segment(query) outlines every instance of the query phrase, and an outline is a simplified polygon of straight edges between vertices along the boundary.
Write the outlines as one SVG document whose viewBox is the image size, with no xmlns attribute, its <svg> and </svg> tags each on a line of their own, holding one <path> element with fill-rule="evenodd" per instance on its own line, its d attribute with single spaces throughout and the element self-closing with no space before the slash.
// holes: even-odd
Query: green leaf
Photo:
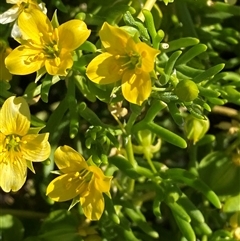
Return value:
<svg viewBox="0 0 240 241">
<path fill-rule="evenodd" d="M 187 147 L 187 143 L 186 142 L 183 138 L 172 132 L 154 123 L 151 122 L 146 124 L 147 129 L 148 129 L 164 140 L 168 142 L 181 148 L 185 148 Z"/>
<path fill-rule="evenodd" d="M 191 220 L 197 222 L 198 224 L 203 223 L 204 223 L 204 219 L 203 215 L 192 202 L 186 195 L 182 194 L 182 196 L 177 200 L 178 204 L 184 208 L 184 209 L 188 214 L 191 218 Z"/>
<path fill-rule="evenodd" d="M 172 169 L 168 169 L 161 173 L 162 174 L 164 178 L 170 178 L 170 179 L 185 183 L 187 185 L 195 189 L 200 192 L 217 208 L 221 208 L 221 203 L 218 197 L 210 188 L 210 187 L 197 177 L 197 176 L 190 172 L 184 169 L 176 168 L 170 168 Z"/>
<path fill-rule="evenodd" d="M 218 73 L 224 68 L 225 64 L 219 64 L 217 65 L 212 67 L 206 70 L 202 73 L 193 78 L 193 80 L 195 83 L 199 83 L 203 81 L 207 80 L 212 77 L 216 74 Z"/>
<path fill-rule="evenodd" d="M 69 12 L 68 11 L 67 7 L 63 4 L 62 0 L 57 0 L 54 2 L 56 7 L 61 11 L 65 13 Z"/>
<path fill-rule="evenodd" d="M 175 63 L 179 57 L 182 53 L 182 51 L 177 51 L 173 53 L 168 60 L 164 68 L 165 75 L 161 75 L 160 80 L 159 78 L 159 82 L 162 84 L 160 85 L 165 85 L 169 80 L 173 70 Z"/>
<path fill-rule="evenodd" d="M 173 102 L 169 102 L 171 103 L 168 103 L 168 108 L 170 113 L 176 124 L 180 126 L 183 125 L 184 121 L 182 116 L 179 110 L 176 105 L 177 104 Z"/>
<path fill-rule="evenodd" d="M 132 221 L 133 222 L 144 232 L 150 236 L 150 237 L 157 238 L 159 237 L 159 235 L 146 221 L 144 216 L 141 212 L 140 210 L 135 210 L 128 208 L 124 208 L 124 210 L 127 215 Z"/>
<path fill-rule="evenodd" d="M 52 84 L 52 76 L 51 76 L 47 74 L 42 81 L 43 81 L 41 87 L 41 98 L 46 104 L 48 101 L 48 97 L 50 88 Z"/>
<path fill-rule="evenodd" d="M 169 44 L 169 48 L 166 49 L 165 52 L 169 52 L 181 49 L 182 48 L 184 48 L 195 45 L 199 43 L 199 40 L 196 38 L 188 37 L 184 37 L 186 38 L 180 38 L 176 40 L 171 41 L 167 44 Z"/>
<path fill-rule="evenodd" d="M 24 232 L 24 228 L 20 220 L 17 218 L 9 214 L 5 214 L 7 215 L 0 215 L 0 237 L 1 241 L 17 241 L 15 240 L 21 241 L 23 238 Z"/>
<path fill-rule="evenodd" d="M 137 172 L 134 168 L 125 157 L 121 156 L 112 156 L 108 158 L 109 163 L 110 163 L 116 166 L 117 167 L 124 173 L 128 176 L 134 179 L 135 179 L 139 178 L 139 174 Z"/>
<path fill-rule="evenodd" d="M 206 51 L 207 50 L 207 46 L 203 44 L 199 44 L 197 45 L 196 45 L 191 48 L 184 53 L 182 55 L 176 62 L 176 66 L 179 65 L 185 64 L 187 63 L 200 54 Z"/>
<path fill-rule="evenodd" d="M 178 215 L 174 212 L 173 211 L 173 215 L 176 222 L 181 232 L 185 238 L 189 241 L 196 241 L 196 238 L 195 233 L 191 226 L 188 222 L 183 219 Z"/>
</svg>

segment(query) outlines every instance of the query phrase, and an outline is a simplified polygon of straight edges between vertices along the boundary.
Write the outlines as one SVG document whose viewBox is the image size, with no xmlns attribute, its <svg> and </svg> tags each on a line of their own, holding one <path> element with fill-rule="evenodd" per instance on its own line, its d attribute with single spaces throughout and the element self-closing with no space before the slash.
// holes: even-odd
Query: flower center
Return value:
<svg viewBox="0 0 240 241">
<path fill-rule="evenodd" d="M 40 61 L 46 59 L 53 59 L 57 67 L 58 66 L 60 65 L 59 51 L 60 52 L 58 45 L 59 36 L 58 35 L 58 29 L 55 28 L 52 33 L 46 33 L 44 34 L 40 32 L 41 33 L 39 33 L 40 45 L 36 43 L 31 40 L 28 40 L 26 44 L 27 45 L 31 48 L 34 49 L 38 50 L 38 53 L 32 56 L 29 56 L 26 61 L 25 59 L 26 64 L 29 64 L 34 61 Z"/>
<path fill-rule="evenodd" d="M 2 151 L 2 152 L 7 151 L 13 151 L 17 152 L 20 151 L 20 145 L 18 144 L 23 143 L 28 143 L 25 141 L 21 141 L 20 137 L 16 135 L 10 135 L 6 137 Z"/>
<path fill-rule="evenodd" d="M 26 141 L 22 141 L 20 137 L 16 135 L 12 134 L 5 137 L 5 140 L 4 138 L 1 146 L 0 144 L 0 162 L 2 161 L 3 163 L 8 164 L 9 160 L 11 160 L 12 159 L 8 157 L 10 156 L 14 156 L 18 153 L 20 156 L 21 154 L 21 144 L 25 144 L 28 142 Z M 16 161 L 15 159 L 13 163 L 17 162 Z"/>
<path fill-rule="evenodd" d="M 118 74 L 122 74 L 125 70 L 130 69 L 135 69 L 135 73 L 138 74 L 142 73 L 141 72 L 142 58 L 142 56 L 137 53 L 135 53 L 131 51 L 126 55 L 125 56 L 117 55 L 115 57 L 116 60 L 122 60 L 123 62 L 123 64 L 121 64 L 120 73 Z"/>
<path fill-rule="evenodd" d="M 72 182 L 80 181 L 79 182 L 79 183 L 76 187 L 76 192 L 80 194 L 80 195 L 88 191 L 87 189 L 86 191 L 86 186 L 90 181 L 92 177 L 92 172 L 86 169 L 84 169 L 79 172 L 78 171 L 74 173 L 74 176 L 68 179 L 69 185 L 70 188 Z"/>
<path fill-rule="evenodd" d="M 44 34 L 40 34 L 40 38 L 43 45 L 43 50 L 45 54 L 46 57 L 51 59 L 56 58 L 57 58 L 59 54 L 58 41 L 59 39 L 58 30 L 56 27 L 53 31 L 53 33 L 48 33 L 48 36 L 44 36 L 42 35 Z M 46 38 L 47 37 L 47 42 L 44 38 L 44 37 Z"/>
</svg>

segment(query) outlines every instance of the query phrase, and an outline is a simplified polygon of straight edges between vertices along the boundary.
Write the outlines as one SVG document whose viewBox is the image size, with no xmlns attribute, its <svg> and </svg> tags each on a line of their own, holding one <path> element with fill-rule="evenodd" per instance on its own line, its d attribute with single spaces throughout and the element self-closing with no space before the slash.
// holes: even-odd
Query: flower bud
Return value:
<svg viewBox="0 0 240 241">
<path fill-rule="evenodd" d="M 190 80 L 181 80 L 177 85 L 174 91 L 177 96 L 178 96 L 179 100 L 188 102 L 193 100 L 197 98 L 199 91 L 197 86 L 196 83 Z"/>
<path fill-rule="evenodd" d="M 205 134 L 208 131 L 209 127 L 209 121 L 208 119 L 204 120 L 198 119 L 190 115 L 189 114 L 185 120 L 184 129 L 184 130 L 186 134 L 187 138 L 188 139 L 193 141 L 193 144 L 196 144 Z"/>
<path fill-rule="evenodd" d="M 153 144 L 155 140 L 155 136 L 151 131 L 147 130 L 142 130 L 138 132 L 138 140 L 139 144 L 138 146 L 134 145 L 133 146 L 133 151 L 137 154 L 143 154 L 146 159 L 151 159 L 153 155 L 153 153 L 155 153 L 159 151 L 161 147 L 161 139 L 158 139 L 156 144 L 154 146 Z"/>
</svg>

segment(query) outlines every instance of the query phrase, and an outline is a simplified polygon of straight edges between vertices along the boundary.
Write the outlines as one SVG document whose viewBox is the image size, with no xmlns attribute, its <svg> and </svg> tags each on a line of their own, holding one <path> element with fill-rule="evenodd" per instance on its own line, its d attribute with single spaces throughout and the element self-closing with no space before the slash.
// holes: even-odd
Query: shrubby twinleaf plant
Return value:
<svg viewBox="0 0 240 241">
<path fill-rule="evenodd" d="M 240 39 L 239 25 L 235 24 L 240 12 L 239 3 L 227 1 L 157 1 L 153 0 L 133 1 L 98 1 L 90 0 L 85 2 L 57 1 L 8 1 L 0 6 L 1 27 L 0 64 L 0 198 L 0 239 L 9 241 L 56 240 L 109 240 L 214 241 L 239 240 L 239 161 L 239 99 L 240 59 L 237 49 Z M 32 221 L 34 228 L 30 231 L 27 217 Z M 34 172 L 27 174 L 27 168 Z M 8 4 L 16 4 L 11 8 Z"/>
</svg>

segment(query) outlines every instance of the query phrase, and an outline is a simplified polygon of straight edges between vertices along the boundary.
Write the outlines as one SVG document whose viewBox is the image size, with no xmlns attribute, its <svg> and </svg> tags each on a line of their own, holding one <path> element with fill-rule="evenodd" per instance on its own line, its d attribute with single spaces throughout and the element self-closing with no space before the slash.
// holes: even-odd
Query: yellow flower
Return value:
<svg viewBox="0 0 240 241">
<path fill-rule="evenodd" d="M 9 72 L 5 65 L 4 61 L 5 59 L 9 54 L 12 50 L 11 48 L 7 47 L 6 43 L 0 40 L 0 80 L 4 80 L 8 81 L 12 79 L 12 75 Z"/>
<path fill-rule="evenodd" d="M 47 72 L 51 75 L 56 75 L 67 76 L 67 70 L 71 68 L 73 64 L 73 51 L 79 47 L 86 40 L 90 34 L 90 30 L 88 30 L 86 24 L 80 20 L 71 20 L 63 24 L 56 28 L 53 27 L 50 21 L 45 14 L 38 10 L 34 9 L 29 12 L 25 11 L 18 17 L 18 25 L 22 34 L 23 40 L 20 40 L 21 45 L 12 51 L 5 61 L 7 67 L 12 74 L 21 75 L 29 74 L 37 71 L 45 66 Z"/>
<path fill-rule="evenodd" d="M 128 33 L 118 27 L 114 27 L 105 22 L 102 27 L 99 33 L 102 44 L 106 51 L 93 59 L 89 64 L 86 71 L 88 78 L 92 81 L 99 84 L 110 84 L 122 80 L 122 92 L 125 99 L 132 103 L 140 105 L 148 98 L 151 92 L 151 80 L 150 73 L 154 68 L 154 62 L 156 55 L 159 54 L 159 50 L 154 49 L 142 42 L 136 43 Z"/>
<path fill-rule="evenodd" d="M 38 4 L 36 1 L 32 0 L 7 0 L 6 2 L 10 4 L 14 4 L 15 5 L 0 15 L 0 23 L 2 24 L 6 24 L 15 21 L 18 17 L 24 10 L 25 9 L 31 9 L 36 8 L 43 11 L 44 12 L 46 12 L 45 4 L 43 3 Z"/>
<path fill-rule="evenodd" d="M 30 113 L 28 105 L 24 98 L 20 97 L 9 97 L 4 103 L 0 111 L 0 186 L 5 192 L 14 191 L 18 191 L 23 185 L 26 179 L 27 171 L 27 167 L 34 172 L 32 162 L 41 162 L 48 158 L 50 154 L 50 146 L 48 140 L 49 133 L 38 134 L 40 128 L 30 128 Z"/>
<path fill-rule="evenodd" d="M 80 154 L 70 147 L 65 145 L 57 148 L 54 155 L 54 159 L 57 166 L 62 174 L 56 178 L 48 185 L 46 193 L 53 200 L 58 202 L 70 200 L 74 198 L 78 197 L 82 207 L 84 213 L 87 218 L 91 220 L 99 220 L 104 210 L 104 198 L 102 193 L 106 193 L 110 197 L 109 189 L 110 190 L 111 181 L 112 177 L 105 176 L 100 168 L 96 166 L 88 166 L 87 162 L 84 159 Z"/>
</svg>

